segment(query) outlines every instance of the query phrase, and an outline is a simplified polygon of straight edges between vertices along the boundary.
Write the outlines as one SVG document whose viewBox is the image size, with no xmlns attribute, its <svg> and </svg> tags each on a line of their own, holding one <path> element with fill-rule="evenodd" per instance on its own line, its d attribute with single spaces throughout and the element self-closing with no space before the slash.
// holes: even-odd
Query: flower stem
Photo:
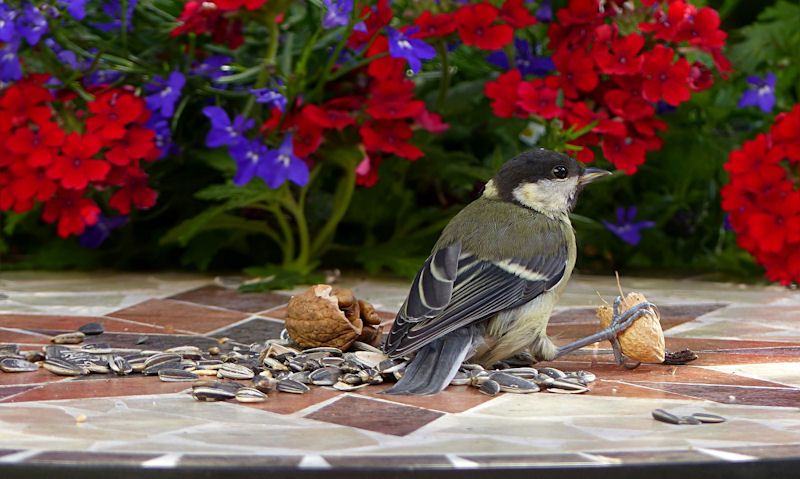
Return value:
<svg viewBox="0 0 800 479">
<path fill-rule="evenodd" d="M 344 216 L 350 205 L 355 188 L 355 180 L 356 178 L 355 165 L 351 167 L 343 167 L 345 173 L 340 180 L 335 192 L 333 202 L 334 207 L 328 219 L 316 236 L 311 246 L 311 253 L 314 257 L 321 255 L 332 239 L 334 233 L 339 223 Z"/>
<path fill-rule="evenodd" d="M 266 23 L 269 36 L 267 48 L 263 62 L 263 68 L 259 73 L 254 86 L 255 89 L 262 88 L 266 85 L 270 75 L 273 71 L 276 64 L 277 55 L 279 43 L 278 39 L 279 33 L 279 24 L 275 21 L 277 12 L 269 12 L 266 19 Z M 243 116 L 248 117 L 255 105 L 255 96 L 250 95 L 243 110 Z"/>
</svg>

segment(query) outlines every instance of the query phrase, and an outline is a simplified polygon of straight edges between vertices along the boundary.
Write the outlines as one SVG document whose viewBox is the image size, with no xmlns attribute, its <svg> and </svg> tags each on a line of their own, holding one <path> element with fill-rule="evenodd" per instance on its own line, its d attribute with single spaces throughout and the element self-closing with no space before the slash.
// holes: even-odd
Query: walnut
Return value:
<svg viewBox="0 0 800 479">
<path fill-rule="evenodd" d="M 303 348 L 324 346 L 333 347 L 345 350 L 356 340 L 376 345 L 380 338 L 380 329 L 376 326 L 381 322 L 372 305 L 365 301 L 356 299 L 351 290 L 344 288 L 337 288 L 324 284 L 314 286 L 302 293 L 293 297 L 289 302 L 287 311 L 286 326 L 290 338 Z"/>
<path fill-rule="evenodd" d="M 648 313 L 638 319 L 625 331 L 618 335 L 621 351 L 629 358 L 645 363 L 663 363 L 665 356 L 665 341 L 658 314 L 654 309 L 652 313 Z M 632 292 L 624 296 L 620 304 L 620 313 L 625 311 L 647 300 L 643 294 Z M 607 305 L 603 305 L 597 308 L 597 316 L 603 329 L 610 325 L 613 315 L 613 308 Z"/>
</svg>

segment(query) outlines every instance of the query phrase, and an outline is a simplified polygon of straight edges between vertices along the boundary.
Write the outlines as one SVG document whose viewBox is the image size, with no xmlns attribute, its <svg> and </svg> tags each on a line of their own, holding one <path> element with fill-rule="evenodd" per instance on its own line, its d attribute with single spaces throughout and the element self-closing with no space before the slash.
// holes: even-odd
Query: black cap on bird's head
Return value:
<svg viewBox="0 0 800 479">
<path fill-rule="evenodd" d="M 506 162 L 486 185 L 483 196 L 511 202 L 536 210 L 551 216 L 559 216 L 567 213 L 573 208 L 580 190 L 587 184 L 611 173 L 605 170 L 584 167 L 580 162 L 565 154 L 543 149 L 528 150 Z"/>
</svg>

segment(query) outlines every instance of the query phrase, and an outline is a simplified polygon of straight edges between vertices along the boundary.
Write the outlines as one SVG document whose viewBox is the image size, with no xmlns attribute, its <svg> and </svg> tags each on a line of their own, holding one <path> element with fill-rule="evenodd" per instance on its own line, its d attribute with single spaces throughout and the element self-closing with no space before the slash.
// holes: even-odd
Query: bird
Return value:
<svg viewBox="0 0 800 479">
<path fill-rule="evenodd" d="M 571 276 L 577 257 L 576 240 L 569 216 L 582 189 L 588 184 L 611 173 L 605 170 L 586 167 L 568 155 L 544 149 L 532 149 L 522 153 L 504 163 L 486 184 L 480 196 L 461 210 L 447 225 L 414 280 L 407 296 L 382 344 L 383 352 L 390 358 L 413 356 L 399 380 L 383 393 L 397 395 L 429 395 L 444 390 L 466 359 L 487 366 L 525 351 L 538 361 L 552 360 L 592 342 L 607 339 L 615 343 L 617 334 L 631 324 L 633 312 L 624 317 L 617 316 L 608 329 L 559 348 L 547 337 L 546 328 L 552 311 Z"/>
</svg>

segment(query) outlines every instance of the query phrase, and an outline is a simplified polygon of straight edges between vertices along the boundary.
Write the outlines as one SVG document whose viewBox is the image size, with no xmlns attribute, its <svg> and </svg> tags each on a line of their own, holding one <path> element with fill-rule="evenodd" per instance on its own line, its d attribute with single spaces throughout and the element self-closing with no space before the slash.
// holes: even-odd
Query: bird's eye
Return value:
<svg viewBox="0 0 800 479">
<path fill-rule="evenodd" d="M 568 175 L 568 171 L 566 167 L 562 165 L 560 165 L 553 168 L 552 172 L 554 176 L 555 177 L 559 179 L 563 179 L 567 177 Z"/>
</svg>

